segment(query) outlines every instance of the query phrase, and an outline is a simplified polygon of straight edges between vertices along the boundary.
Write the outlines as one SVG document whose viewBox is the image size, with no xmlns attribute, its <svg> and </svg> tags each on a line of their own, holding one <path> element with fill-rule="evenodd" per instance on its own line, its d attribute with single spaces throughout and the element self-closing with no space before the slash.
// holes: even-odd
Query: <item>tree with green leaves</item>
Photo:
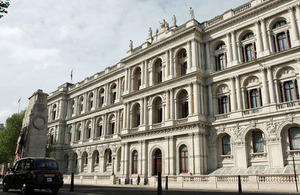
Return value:
<svg viewBox="0 0 300 195">
<path fill-rule="evenodd" d="M 0 132 L 0 164 L 5 163 L 11 162 L 15 157 L 15 153 L 17 145 L 17 141 L 22 127 L 22 123 L 24 116 L 25 112 L 23 111 L 24 112 L 14 114 L 6 120 L 6 124 L 4 130 Z"/>
<path fill-rule="evenodd" d="M 5 0 L 7 1 L 0 1 L 0 18 L 1 18 L 4 16 L 2 15 L 7 13 L 7 9 L 9 6 L 10 5 L 9 0 Z"/>
</svg>

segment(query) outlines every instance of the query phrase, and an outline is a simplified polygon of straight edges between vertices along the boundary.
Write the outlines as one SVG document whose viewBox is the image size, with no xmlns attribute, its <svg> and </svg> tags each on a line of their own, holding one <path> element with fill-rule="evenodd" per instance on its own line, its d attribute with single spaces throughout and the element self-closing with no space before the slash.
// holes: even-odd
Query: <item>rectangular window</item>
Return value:
<svg viewBox="0 0 300 195">
<path fill-rule="evenodd" d="M 259 131 L 254 131 L 252 132 L 253 138 L 253 152 L 256 153 L 260 153 L 264 152 L 263 140 L 262 133 Z"/>
<path fill-rule="evenodd" d="M 223 136 L 222 139 L 222 155 L 230 155 L 231 153 L 230 138 L 230 136 L 226 135 L 227 136 Z"/>
</svg>

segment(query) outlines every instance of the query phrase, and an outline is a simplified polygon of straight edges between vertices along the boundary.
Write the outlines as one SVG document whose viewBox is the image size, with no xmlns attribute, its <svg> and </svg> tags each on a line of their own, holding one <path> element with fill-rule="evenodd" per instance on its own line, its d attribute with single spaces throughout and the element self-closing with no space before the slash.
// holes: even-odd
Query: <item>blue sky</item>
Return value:
<svg viewBox="0 0 300 195">
<path fill-rule="evenodd" d="M 5 123 L 6 118 L 18 111 L 18 101 L 21 97 L 20 109 L 25 109 L 28 104 L 28 99 L 37 89 L 41 89 L 45 92 L 49 93 L 56 90 L 58 86 L 66 82 L 70 82 L 70 73 L 73 68 L 73 83 L 78 82 L 117 63 L 126 56 L 126 52 L 129 48 L 129 40 L 133 40 L 135 48 L 140 45 L 148 38 L 148 30 L 150 26 L 154 30 L 159 27 L 159 23 L 164 19 L 171 25 L 173 14 L 177 19 L 177 26 L 185 23 L 189 18 L 189 7 L 194 7 L 195 17 L 200 23 L 223 13 L 231 8 L 235 8 L 249 1 L 245 0 L 163 0 L 91 0 L 87 1 L 75 0 L 27 0 L 25 1 L 12 1 L 7 14 L 0 21 L 0 64 L 2 71 L 0 71 L 0 123 Z"/>
</svg>

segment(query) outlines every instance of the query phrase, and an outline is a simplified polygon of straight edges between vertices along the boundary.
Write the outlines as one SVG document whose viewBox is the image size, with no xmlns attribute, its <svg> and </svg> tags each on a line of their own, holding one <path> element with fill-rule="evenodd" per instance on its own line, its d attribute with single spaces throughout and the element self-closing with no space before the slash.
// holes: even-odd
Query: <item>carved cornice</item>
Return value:
<svg viewBox="0 0 300 195">
<path fill-rule="evenodd" d="M 144 137 L 145 138 L 150 138 L 148 137 L 157 135 L 163 138 L 165 138 L 167 134 L 169 138 L 172 133 L 182 132 L 181 133 L 183 134 L 187 134 L 191 133 L 191 130 L 195 130 L 196 133 L 200 128 L 207 128 L 207 124 L 205 123 L 189 123 L 189 124 L 173 126 L 171 127 L 164 127 L 157 129 L 148 130 L 139 132 L 136 132 L 124 135 L 121 135 L 122 140 L 135 139 Z"/>
</svg>

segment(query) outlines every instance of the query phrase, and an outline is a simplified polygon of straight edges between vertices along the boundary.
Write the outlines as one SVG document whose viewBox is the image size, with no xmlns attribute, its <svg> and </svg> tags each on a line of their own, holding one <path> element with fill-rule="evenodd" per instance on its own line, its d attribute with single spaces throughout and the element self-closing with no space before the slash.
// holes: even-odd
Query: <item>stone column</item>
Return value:
<svg viewBox="0 0 300 195">
<path fill-rule="evenodd" d="M 153 110 L 151 102 L 148 106 L 149 114 L 148 120 L 149 122 L 149 126 L 152 130 L 153 120 Z"/>
<path fill-rule="evenodd" d="M 255 25 L 257 36 L 257 56 L 258 58 L 262 56 L 262 41 L 260 27 L 259 21 L 255 21 Z"/>
<path fill-rule="evenodd" d="M 198 83 L 197 82 L 196 80 L 193 84 L 193 92 L 194 96 L 193 94 L 194 108 L 194 114 L 195 114 L 199 115 L 200 111 L 199 113 L 200 108 L 199 107 L 200 103 L 199 105 L 200 100 L 199 87 Z"/>
<path fill-rule="evenodd" d="M 263 19 L 261 20 L 260 21 L 261 25 L 262 39 L 263 41 L 264 55 L 268 55 L 270 53 L 269 46 L 268 42 L 267 31 L 265 23 L 265 20 Z"/>
<path fill-rule="evenodd" d="M 148 120 L 147 115 L 147 98 L 145 97 L 143 98 L 144 106 L 144 110 L 143 108 L 144 113 L 143 117 L 144 115 L 144 125 L 147 126 L 148 122 L 147 118 Z"/>
<path fill-rule="evenodd" d="M 148 66 L 149 78 L 149 85 L 152 86 L 153 86 L 153 70 L 151 66 L 149 68 Z"/>
<path fill-rule="evenodd" d="M 187 44 L 187 57 L 188 55 L 187 63 L 188 71 L 190 71 L 192 67 L 192 58 L 191 45 L 191 41 L 188 41 Z"/>
<path fill-rule="evenodd" d="M 208 87 L 209 101 L 209 115 L 213 115 L 214 114 L 213 109 L 213 103 L 212 88 L 212 84 L 209 84 Z"/>
<path fill-rule="evenodd" d="M 176 150 L 174 142 L 174 138 L 173 136 L 169 136 L 168 138 L 169 150 L 169 167 L 170 165 L 169 169 L 170 167 L 169 171 L 170 170 L 169 174 L 171 175 L 175 175 L 176 174 L 175 171 L 175 153 L 174 153 Z"/>
<path fill-rule="evenodd" d="M 102 136 L 106 136 L 108 134 L 107 131 L 108 127 L 107 118 L 107 114 L 104 114 L 103 117 L 103 122 L 102 126 L 103 124 L 102 132 Z"/>
<path fill-rule="evenodd" d="M 201 90 L 200 99 L 200 106 L 201 114 L 203 115 L 207 114 L 205 112 L 205 108 L 206 104 L 204 100 L 205 100 L 205 96 L 204 87 L 201 83 L 200 85 L 200 92 Z"/>
<path fill-rule="evenodd" d="M 141 65 L 141 86 L 144 87 L 145 87 L 145 71 L 144 71 L 145 69 L 145 65 L 144 61 L 142 61 L 140 67 Z"/>
<path fill-rule="evenodd" d="M 175 115 L 174 114 L 175 110 L 174 105 L 174 98 L 173 89 L 171 89 L 169 90 L 170 96 L 170 119 L 173 120 L 175 119 Z"/>
<path fill-rule="evenodd" d="M 144 100 L 142 97 L 140 100 L 141 105 L 140 108 L 140 113 L 141 117 L 140 115 L 140 121 L 141 121 L 140 125 L 145 125 L 145 121 L 144 118 L 145 120 L 144 113 L 145 113 L 144 110 Z"/>
<path fill-rule="evenodd" d="M 200 133 L 198 132 L 197 131 L 194 135 L 194 142 L 193 140 L 194 144 L 193 146 L 194 148 L 194 162 L 195 166 L 194 164 L 195 169 L 194 174 L 197 175 L 201 175 L 201 154 L 200 147 L 201 149 L 200 140 Z"/>
<path fill-rule="evenodd" d="M 95 119 L 96 121 L 95 117 L 93 117 L 91 123 L 91 134 L 90 138 L 94 138 L 95 136 L 95 128 L 96 130 Z"/>
<path fill-rule="evenodd" d="M 126 121 L 127 119 L 126 126 L 127 124 L 127 129 L 131 128 L 130 127 L 130 105 L 128 102 L 126 107 L 127 109 L 127 114 L 126 114 L 127 116 Z"/>
<path fill-rule="evenodd" d="M 297 29 L 297 25 L 295 19 L 294 7 L 290 7 L 289 10 L 289 12 L 291 20 L 291 37 L 292 41 L 291 39 L 292 46 L 295 46 L 299 45 L 299 41 L 298 43 L 299 38 Z"/>
<path fill-rule="evenodd" d="M 231 32 L 232 40 L 231 38 L 232 42 L 233 56 L 233 63 L 234 65 L 238 64 L 238 57 L 237 48 L 236 41 L 235 32 L 233 31 Z"/>
<path fill-rule="evenodd" d="M 193 115 L 193 85 L 191 82 L 189 85 L 189 91 L 188 98 L 189 104 L 188 102 L 189 110 L 189 115 Z"/>
<path fill-rule="evenodd" d="M 170 54 L 170 73 L 171 71 L 170 79 L 174 78 L 176 73 L 176 63 L 175 63 L 173 50 L 171 50 L 173 49 L 169 50 Z"/>
<path fill-rule="evenodd" d="M 210 52 L 209 43 L 207 43 L 206 46 L 206 64 L 208 65 L 207 70 L 208 68 L 208 72 L 212 72 L 213 70 L 212 63 L 210 61 Z"/>
<path fill-rule="evenodd" d="M 166 121 L 170 119 L 170 97 L 169 90 L 167 90 L 166 92 L 165 90 L 166 96 L 166 104 L 165 117 Z"/>
<path fill-rule="evenodd" d="M 263 92 L 262 97 L 263 105 L 265 105 L 269 104 L 269 91 L 267 85 L 267 80 L 265 70 L 266 69 L 262 68 L 260 70 L 262 75 L 263 81 L 262 79 L 263 88 Z"/>
<path fill-rule="evenodd" d="M 169 72 L 170 63 L 169 62 L 169 51 L 166 51 L 165 54 L 166 63 L 165 68 L 165 79 L 163 80 L 168 80 Z"/>
<path fill-rule="evenodd" d="M 125 71 L 125 89 L 123 90 L 128 91 L 129 87 L 128 89 L 128 79 L 129 75 L 128 77 L 129 72 L 129 68 L 126 68 Z"/>
<path fill-rule="evenodd" d="M 191 68 L 195 69 L 193 70 L 198 70 L 198 60 L 197 56 L 198 57 L 197 55 L 198 51 L 197 46 L 197 42 L 196 40 L 192 40 L 191 42 L 191 46 L 192 60 Z"/>
<path fill-rule="evenodd" d="M 297 4 L 295 8 L 296 10 L 297 15 L 298 21 L 297 19 L 298 23 L 298 28 L 300 28 L 300 4 L 298 4 L 298 6 Z M 300 32 L 300 29 L 298 29 L 298 32 L 299 33 L 300 33 L 299 30 Z M 299 34 L 298 34 L 298 35 L 299 38 Z"/>
<path fill-rule="evenodd" d="M 231 89 L 231 93 L 230 95 L 231 99 L 230 103 L 231 105 L 231 111 L 235 111 L 236 109 L 236 97 L 235 86 L 235 82 L 234 77 L 232 77 L 230 78 L 231 82 L 231 86 L 232 84 Z"/>
<path fill-rule="evenodd" d="M 269 88 L 270 98 L 271 104 L 275 103 L 275 93 L 273 80 L 271 67 L 267 67 L 267 71 L 268 79 Z"/>
<path fill-rule="evenodd" d="M 236 83 L 237 97 L 237 108 L 238 110 L 242 110 L 242 100 L 241 91 L 240 80 L 239 76 L 236 76 Z"/>
<path fill-rule="evenodd" d="M 194 133 L 189 133 L 189 141 L 192 147 L 191 148 L 191 152 L 187 153 L 189 154 L 189 164 L 188 162 L 189 167 L 188 168 L 189 172 L 193 174 L 194 176 L 195 174 L 195 163 L 196 159 L 195 154 L 195 148 L 194 137 Z"/>
<path fill-rule="evenodd" d="M 232 61 L 232 51 L 231 36 L 229 32 L 227 35 L 226 33 L 227 43 L 228 48 L 227 46 L 228 49 L 227 50 L 227 64 L 230 64 Z"/>
<path fill-rule="evenodd" d="M 105 105 L 102 106 L 109 105 L 110 104 L 109 99 L 110 99 L 109 96 L 110 98 L 109 92 L 110 94 L 109 84 L 107 84 L 109 83 L 105 84 L 105 89 L 104 94 L 105 92 L 104 97 L 104 99 Z"/>
<path fill-rule="evenodd" d="M 148 87 L 149 85 L 149 80 L 148 67 L 147 61 L 144 61 L 145 67 L 144 71 L 145 71 L 144 75 L 145 73 L 145 86 Z"/>
<path fill-rule="evenodd" d="M 127 179 L 129 175 L 129 148 L 128 143 L 125 143 L 125 147 L 124 151 L 125 149 L 124 153 L 125 151 L 124 156 L 124 174 Z"/>
<path fill-rule="evenodd" d="M 147 143 L 144 139 L 141 143 L 142 143 L 142 160 L 141 164 L 142 168 L 142 172 L 141 173 L 143 177 L 147 177 L 147 169 L 148 165 L 147 167 L 148 162 L 147 160 L 148 150 Z"/>
</svg>

